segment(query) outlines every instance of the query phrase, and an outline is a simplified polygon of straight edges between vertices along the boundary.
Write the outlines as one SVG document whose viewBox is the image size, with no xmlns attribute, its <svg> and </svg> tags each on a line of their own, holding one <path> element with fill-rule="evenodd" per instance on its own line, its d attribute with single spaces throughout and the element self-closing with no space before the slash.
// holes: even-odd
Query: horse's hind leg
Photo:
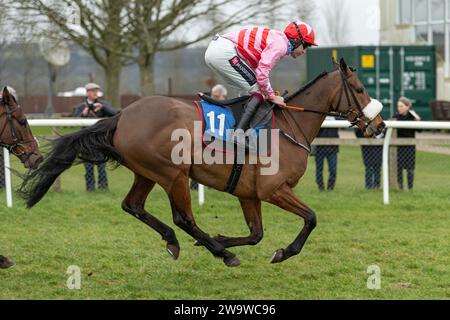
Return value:
<svg viewBox="0 0 450 320">
<path fill-rule="evenodd" d="M 156 183 L 142 176 L 136 174 L 134 184 L 126 197 L 122 203 L 123 210 L 131 214 L 144 223 L 158 232 L 167 243 L 167 249 L 174 259 L 178 259 L 180 248 L 174 230 L 153 216 L 144 209 L 145 202 L 148 195 L 155 185 Z"/>
<path fill-rule="evenodd" d="M 239 246 L 252 245 L 256 245 L 262 240 L 263 236 L 263 229 L 261 213 L 261 200 L 253 200 L 239 199 L 244 215 L 245 219 L 250 231 L 250 235 L 246 237 L 230 237 L 219 235 L 213 238 L 226 248 Z"/>
<path fill-rule="evenodd" d="M 300 253 L 306 241 L 310 234 L 316 226 L 317 221 L 314 212 L 309 208 L 297 197 L 289 186 L 284 185 L 276 191 L 267 201 L 278 206 L 279 207 L 302 217 L 305 222 L 304 226 L 295 240 L 285 249 L 280 249 L 276 251 L 272 259 L 272 263 L 278 263 Z"/>
<path fill-rule="evenodd" d="M 208 249 L 214 256 L 223 258 L 224 263 L 228 266 L 232 267 L 240 265 L 239 259 L 233 254 L 225 249 L 224 246 L 204 232 L 197 226 L 192 212 L 190 195 L 188 181 L 188 177 L 181 172 L 175 180 L 171 189 L 168 193 L 172 209 L 174 223 Z"/>
</svg>

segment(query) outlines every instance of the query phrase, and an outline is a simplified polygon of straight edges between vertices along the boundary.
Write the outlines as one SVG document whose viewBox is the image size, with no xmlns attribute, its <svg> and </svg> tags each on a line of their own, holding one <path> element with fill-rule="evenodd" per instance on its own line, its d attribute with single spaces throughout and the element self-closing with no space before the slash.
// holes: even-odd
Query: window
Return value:
<svg viewBox="0 0 450 320">
<path fill-rule="evenodd" d="M 442 24 L 435 24 L 437 25 L 432 25 L 433 40 L 432 40 L 434 45 L 436 46 L 436 50 L 440 57 L 444 58 L 445 56 L 445 34 L 444 25 Z"/>
<path fill-rule="evenodd" d="M 445 61 L 445 75 L 450 78 L 450 0 L 397 0 L 398 16 L 398 24 L 413 24 L 415 36 L 415 40 L 417 44 L 424 44 L 435 45 L 437 54 Z"/>
<path fill-rule="evenodd" d="M 398 7 L 399 13 L 399 24 L 411 24 L 412 22 L 412 5 L 411 0 L 399 0 L 399 9 Z"/>
<path fill-rule="evenodd" d="M 431 18 L 433 22 L 441 22 L 445 20 L 445 0 L 431 0 Z"/>
<path fill-rule="evenodd" d="M 415 14 L 414 21 L 416 23 L 426 23 L 428 20 L 428 1 L 426 0 L 414 0 L 414 9 Z"/>
<path fill-rule="evenodd" d="M 428 26 L 419 25 L 421 26 L 416 26 L 415 29 L 416 41 L 419 42 L 424 43 L 428 43 Z"/>
<path fill-rule="evenodd" d="M 450 22 L 450 0 L 445 0 L 448 2 L 446 3 L 447 9 L 447 21 Z"/>
<path fill-rule="evenodd" d="M 446 65 L 446 76 L 449 77 L 450 77 L 450 22 L 448 25 L 447 23 L 446 34 L 446 41 L 445 39 L 446 46 L 446 50 L 445 48 L 446 53 L 445 57 Z"/>
</svg>

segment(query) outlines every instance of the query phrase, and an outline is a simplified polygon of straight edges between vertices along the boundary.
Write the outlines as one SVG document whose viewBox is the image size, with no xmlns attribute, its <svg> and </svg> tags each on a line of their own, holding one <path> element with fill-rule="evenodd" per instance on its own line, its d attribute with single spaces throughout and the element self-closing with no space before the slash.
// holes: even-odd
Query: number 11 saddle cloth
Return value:
<svg viewBox="0 0 450 320">
<path fill-rule="evenodd" d="M 229 141 L 232 134 L 243 113 L 243 110 L 250 96 L 236 98 L 231 100 L 215 100 L 205 95 L 201 95 L 201 100 L 195 102 L 202 120 L 202 140 L 205 146 L 220 152 L 235 152 L 233 145 Z M 250 147 L 247 151 L 251 153 L 255 153 L 264 149 L 270 152 L 271 136 L 275 123 L 275 116 L 272 106 L 264 101 L 258 108 L 250 123 L 250 128 L 246 132 L 246 139 L 249 139 L 249 143 Z M 258 144 L 263 143 L 267 144 L 264 148 Z"/>
</svg>

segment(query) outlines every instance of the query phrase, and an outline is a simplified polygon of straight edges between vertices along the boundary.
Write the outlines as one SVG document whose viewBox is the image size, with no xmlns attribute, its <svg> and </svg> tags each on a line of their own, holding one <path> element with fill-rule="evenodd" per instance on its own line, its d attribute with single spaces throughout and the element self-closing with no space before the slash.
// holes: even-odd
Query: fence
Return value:
<svg viewBox="0 0 450 320">
<path fill-rule="evenodd" d="M 328 167 L 333 169 L 333 157 L 329 157 L 335 150 L 334 146 L 339 146 L 351 155 L 352 161 L 354 161 L 355 147 L 361 147 L 361 151 L 365 170 L 365 181 L 367 189 L 383 189 L 383 201 L 386 205 L 390 203 L 390 189 L 400 182 L 404 168 L 407 172 L 407 186 L 412 188 L 411 179 L 414 172 L 416 147 L 422 151 L 425 146 L 428 152 L 436 152 L 445 154 L 450 158 L 450 136 L 448 132 L 443 134 L 430 133 L 430 130 L 450 130 L 450 122 L 408 122 L 386 121 L 387 128 L 386 135 L 383 139 L 374 139 L 356 138 L 351 130 L 340 130 L 341 137 L 339 139 L 333 138 L 318 138 L 313 142 L 316 167 L 316 182 L 319 188 L 324 190 L 325 186 L 319 179 L 324 160 L 328 158 Z M 31 127 L 76 127 L 93 125 L 99 119 L 35 119 L 29 121 Z M 12 187 L 9 168 L 11 164 L 8 152 L 4 150 L 6 202 L 8 207 L 12 207 Z M 419 138 L 397 138 L 392 136 L 395 129 L 425 130 Z M 323 128 L 348 129 L 349 125 L 347 121 L 333 121 L 324 121 Z M 335 174 L 330 170 L 331 174 L 328 183 L 328 189 L 333 190 L 336 183 Z M 200 186 L 198 194 L 200 206 L 205 202 L 204 186 Z M 351 170 L 358 165 L 352 162 L 351 166 L 345 169 Z M 447 169 L 450 175 L 450 165 Z M 414 163 L 411 163 L 413 157 Z"/>
</svg>

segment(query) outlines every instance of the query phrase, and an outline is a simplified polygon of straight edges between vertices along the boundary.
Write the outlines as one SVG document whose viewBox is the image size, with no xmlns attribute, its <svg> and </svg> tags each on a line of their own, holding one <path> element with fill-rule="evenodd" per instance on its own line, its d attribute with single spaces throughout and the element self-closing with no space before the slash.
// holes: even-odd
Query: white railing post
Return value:
<svg viewBox="0 0 450 320">
<path fill-rule="evenodd" d="M 4 161 L 4 167 L 5 179 L 6 199 L 7 207 L 11 209 L 13 205 L 12 198 L 12 190 L 10 169 L 10 155 L 8 150 L 4 148 L 3 147 Z"/>
<path fill-rule="evenodd" d="M 198 184 L 198 189 L 199 205 L 202 206 L 203 206 L 205 202 L 204 185 L 200 184 Z"/>
<path fill-rule="evenodd" d="M 433 129 L 450 130 L 450 122 L 416 121 L 385 121 L 387 131 L 383 149 L 383 195 L 385 204 L 389 204 L 389 147 L 391 143 L 392 133 L 392 128 L 423 129 L 429 130 Z M 48 127 L 71 126 L 91 126 L 101 119 L 73 119 L 30 119 L 28 124 L 32 127 Z M 4 159 L 5 181 L 7 206 L 12 208 L 12 192 L 10 168 L 10 153 L 5 149 L 4 152 Z M 351 124 L 347 121 L 326 120 L 323 124 L 322 128 L 348 128 Z M 198 199 L 200 206 L 204 205 L 205 199 L 204 186 L 199 184 L 199 199 Z"/>
<path fill-rule="evenodd" d="M 383 165 L 382 163 L 383 169 L 383 200 L 385 205 L 389 205 L 389 150 L 393 129 L 394 128 L 388 128 L 386 134 L 383 147 Z"/>
</svg>

